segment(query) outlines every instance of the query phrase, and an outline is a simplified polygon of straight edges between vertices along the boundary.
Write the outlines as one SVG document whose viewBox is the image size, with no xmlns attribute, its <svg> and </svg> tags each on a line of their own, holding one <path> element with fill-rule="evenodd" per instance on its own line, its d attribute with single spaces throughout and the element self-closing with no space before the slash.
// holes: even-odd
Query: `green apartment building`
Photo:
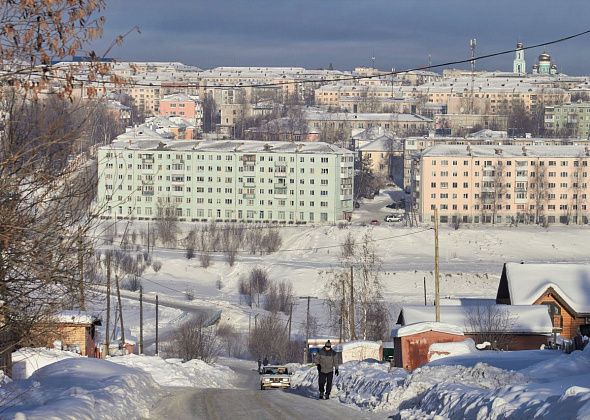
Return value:
<svg viewBox="0 0 590 420">
<path fill-rule="evenodd" d="M 222 141 L 160 141 L 156 139 L 131 140 L 117 141 L 98 149 L 98 168 L 99 178 L 96 213 L 101 218 L 153 220 L 166 214 L 173 215 L 180 221 L 203 221 L 272 223 L 276 224 L 331 223 L 351 218 L 353 206 L 354 155 L 351 151 L 329 144 L 319 142 L 293 143 L 232 140 Z"/>
<path fill-rule="evenodd" d="M 556 135 L 568 137 L 588 138 L 590 134 L 590 102 L 578 102 L 559 105 L 549 106 L 545 106 L 545 115 L 544 119 L 545 129 Z"/>
</svg>

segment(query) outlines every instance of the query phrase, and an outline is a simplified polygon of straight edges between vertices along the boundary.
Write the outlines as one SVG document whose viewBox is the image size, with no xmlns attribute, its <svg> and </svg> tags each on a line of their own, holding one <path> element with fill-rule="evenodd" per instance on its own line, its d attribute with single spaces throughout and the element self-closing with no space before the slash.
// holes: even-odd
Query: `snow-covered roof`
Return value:
<svg viewBox="0 0 590 420">
<path fill-rule="evenodd" d="M 359 150 L 364 151 L 380 151 L 384 152 L 403 151 L 403 142 L 395 139 L 386 134 L 360 147 Z"/>
<path fill-rule="evenodd" d="M 86 324 L 92 324 L 97 318 L 92 314 L 87 312 L 81 311 L 70 310 L 66 310 L 58 313 L 53 316 L 54 320 L 61 323 L 68 323 L 85 325 Z"/>
<path fill-rule="evenodd" d="M 376 349 L 380 349 L 382 345 L 381 342 L 370 341 L 362 340 L 352 341 L 338 344 L 334 347 L 334 351 L 341 352 L 357 348 L 359 347 Z"/>
<path fill-rule="evenodd" d="M 458 326 L 466 334 L 479 332 L 474 330 L 469 320 L 475 310 L 492 306 L 501 311 L 506 312 L 509 319 L 509 329 L 505 332 L 527 334 L 551 334 L 553 329 L 552 323 L 546 306 L 536 305 L 453 305 L 445 306 L 441 304 L 440 311 L 440 318 L 442 322 Z M 435 321 L 435 310 L 434 306 L 430 306 L 408 305 L 403 307 L 398 322 L 403 323 L 405 325 L 431 321 Z"/>
<path fill-rule="evenodd" d="M 446 333 L 456 335 L 464 335 L 462 328 L 458 326 L 447 323 L 441 322 L 437 322 L 434 321 L 430 322 L 419 322 L 402 326 L 392 329 L 391 337 L 402 337 L 416 334 L 431 331 Z"/>
<path fill-rule="evenodd" d="M 510 302 L 514 305 L 521 305 L 532 304 L 549 288 L 553 288 L 566 303 L 577 313 L 590 313 L 590 264 L 572 264 L 568 263 L 558 264 L 505 263 L 505 275 L 510 297 Z"/>
<path fill-rule="evenodd" d="M 511 157 L 516 158 L 520 157 L 524 159 L 532 157 L 582 157 L 587 156 L 587 151 L 585 146 L 573 146 L 569 145 L 551 146 L 543 146 L 497 145 L 436 145 L 424 151 L 423 156 L 435 157 L 456 156 L 495 157 Z"/>
</svg>

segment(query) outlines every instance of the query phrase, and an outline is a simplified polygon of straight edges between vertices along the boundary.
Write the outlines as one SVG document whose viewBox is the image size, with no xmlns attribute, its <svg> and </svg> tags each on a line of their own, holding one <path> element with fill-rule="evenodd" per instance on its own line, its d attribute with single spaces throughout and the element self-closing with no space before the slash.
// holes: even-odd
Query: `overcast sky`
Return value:
<svg viewBox="0 0 590 420">
<path fill-rule="evenodd" d="M 331 62 L 335 68 L 342 69 L 371 65 L 371 57 L 375 56 L 375 66 L 381 69 L 402 69 L 426 65 L 430 54 L 434 63 L 467 58 L 469 54 L 469 38 L 477 38 L 477 55 L 513 48 L 518 39 L 529 45 L 590 29 L 590 1 L 582 0 L 250 0 L 107 0 L 105 35 L 95 46 L 97 53 L 102 53 L 115 37 L 136 25 L 140 26 L 141 34 L 130 34 L 121 47 L 114 48 L 110 55 L 121 60 L 179 61 L 204 68 L 226 65 L 237 66 L 301 66 L 309 68 L 327 68 Z M 590 74 L 590 35 L 546 48 L 562 71 L 569 74 Z M 477 67 L 491 70 L 512 70 L 512 55 L 478 62 Z M 527 51 L 527 71 L 542 51 Z"/>
</svg>

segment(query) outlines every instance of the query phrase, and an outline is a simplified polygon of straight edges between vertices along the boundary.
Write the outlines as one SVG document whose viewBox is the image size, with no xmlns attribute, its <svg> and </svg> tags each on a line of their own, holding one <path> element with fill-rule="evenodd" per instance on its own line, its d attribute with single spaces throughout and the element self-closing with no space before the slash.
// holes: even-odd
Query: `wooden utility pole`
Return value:
<svg viewBox="0 0 590 420">
<path fill-rule="evenodd" d="M 354 290 L 354 268 L 351 264 L 350 271 L 350 304 L 349 311 L 350 333 L 350 339 L 355 341 L 356 337 L 355 319 Z"/>
<path fill-rule="evenodd" d="M 79 281 L 79 307 L 81 311 L 85 311 L 85 299 L 84 276 L 84 254 L 82 234 L 81 229 L 79 229 L 78 232 L 77 245 L 78 243 L 78 259 Z"/>
<path fill-rule="evenodd" d="M 424 298 L 424 302 L 425 306 L 427 306 L 427 302 L 426 285 L 426 276 L 424 276 L 423 278 L 423 282 Z"/>
<path fill-rule="evenodd" d="M 299 299 L 306 299 L 307 301 L 307 305 L 306 326 L 306 339 L 304 357 L 304 363 L 307 363 L 308 355 L 307 348 L 309 340 L 310 328 L 310 300 L 313 299 L 317 299 L 317 297 L 313 296 L 301 296 L 303 297 L 299 297 Z"/>
<path fill-rule="evenodd" d="M 119 314 L 121 333 L 121 343 L 124 347 L 125 343 L 125 337 L 124 328 L 123 313 L 121 297 L 120 291 L 120 287 L 119 276 L 115 275 L 116 286 L 118 303 L 119 310 Z"/>
<path fill-rule="evenodd" d="M 440 322 L 440 291 L 439 268 L 439 221 L 438 210 L 439 209 L 435 208 L 434 212 L 435 222 L 435 260 L 435 318 L 436 322 Z"/>
<path fill-rule="evenodd" d="M 342 296 L 340 308 L 339 332 L 339 340 L 341 344 L 343 341 L 344 315 L 345 309 L 345 295 L 346 291 L 345 284 L 345 276 L 342 276 Z"/>
<path fill-rule="evenodd" d="M 159 299 L 157 294 L 156 297 L 156 308 L 155 329 L 155 355 L 158 356 L 159 350 L 158 351 L 159 339 L 158 335 L 159 331 L 159 328 L 158 324 L 159 320 Z"/>
<path fill-rule="evenodd" d="M 143 354 L 143 301 L 143 288 L 144 287 L 140 286 L 139 294 L 140 312 L 140 324 L 139 345 L 139 355 Z"/>
<path fill-rule="evenodd" d="M 104 355 L 107 356 L 110 354 L 110 336 L 109 332 L 110 326 L 111 304 L 111 270 L 112 254 L 110 250 L 108 250 L 105 255 L 106 273 L 106 281 L 107 279 L 106 290 L 107 299 L 106 306 L 106 321 L 105 332 L 106 330 L 105 339 L 105 347 L 106 347 Z"/>
<path fill-rule="evenodd" d="M 288 324 L 288 339 L 289 343 L 291 342 L 291 338 L 292 322 L 293 306 L 293 302 L 290 303 L 290 308 Z"/>
</svg>

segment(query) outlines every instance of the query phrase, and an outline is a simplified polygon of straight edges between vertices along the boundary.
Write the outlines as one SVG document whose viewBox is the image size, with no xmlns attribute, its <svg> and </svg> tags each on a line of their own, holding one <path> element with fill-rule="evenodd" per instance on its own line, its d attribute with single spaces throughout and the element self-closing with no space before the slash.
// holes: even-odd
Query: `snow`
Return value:
<svg viewBox="0 0 590 420">
<path fill-rule="evenodd" d="M 553 329 L 552 323 L 547 308 L 542 305 L 494 305 L 501 311 L 506 312 L 510 319 L 510 332 L 515 333 L 524 333 L 551 334 Z M 469 331 L 470 326 L 469 319 L 470 314 L 473 309 L 473 305 L 467 305 L 463 306 L 453 305 L 448 306 L 440 305 L 440 318 L 442 322 L 460 326 L 464 333 L 471 333 L 477 331 Z M 407 305 L 402 308 L 403 320 L 405 324 L 413 324 L 426 321 L 434 321 L 435 317 L 435 306 L 429 306 Z"/>
<path fill-rule="evenodd" d="M 61 360 L 37 370 L 28 380 L 14 381 L 0 388 L 0 413 L 3 418 L 50 419 L 114 419 L 148 417 L 150 409 L 162 395 L 160 387 L 154 382 L 150 375 L 139 370 L 115 364 L 104 360 L 79 357 L 72 357 Z"/>
<path fill-rule="evenodd" d="M 461 327 L 454 325 L 446 323 L 432 321 L 434 322 L 421 322 L 410 324 L 396 328 L 392 329 L 392 337 L 402 337 L 406 336 L 430 331 L 434 331 L 439 332 L 457 335 L 464 335 Z"/>
<path fill-rule="evenodd" d="M 66 310 L 60 312 L 53 316 L 56 321 L 64 323 L 83 324 L 92 324 L 96 320 L 96 316 L 87 312 L 70 310 Z"/>
<path fill-rule="evenodd" d="M 13 369 L 13 380 L 19 380 L 28 379 L 34 372 L 43 367 L 54 363 L 61 360 L 80 357 L 80 355 L 76 353 L 65 351 L 52 349 L 38 348 L 22 348 L 12 353 Z"/>
<path fill-rule="evenodd" d="M 554 289 L 576 313 L 590 313 L 590 264 L 556 264 L 506 263 L 506 277 L 510 293 L 511 303 L 517 305 L 533 304 L 549 287 Z"/>
<path fill-rule="evenodd" d="M 447 357 L 451 357 L 456 356 L 470 354 L 474 353 L 478 351 L 475 345 L 475 343 L 472 339 L 468 339 L 461 342 L 434 343 L 430 345 L 428 353 L 429 355 L 429 360 L 432 361 Z"/>
<path fill-rule="evenodd" d="M 214 364 L 210 365 L 201 360 L 192 360 L 185 362 L 179 359 L 165 359 L 155 356 L 148 356 L 126 355 L 128 356 L 114 357 L 107 359 L 111 362 L 120 365 L 135 368 L 150 374 L 155 382 L 162 386 L 184 387 L 207 388 L 233 388 L 236 381 L 235 373 L 228 367 Z"/>
</svg>

